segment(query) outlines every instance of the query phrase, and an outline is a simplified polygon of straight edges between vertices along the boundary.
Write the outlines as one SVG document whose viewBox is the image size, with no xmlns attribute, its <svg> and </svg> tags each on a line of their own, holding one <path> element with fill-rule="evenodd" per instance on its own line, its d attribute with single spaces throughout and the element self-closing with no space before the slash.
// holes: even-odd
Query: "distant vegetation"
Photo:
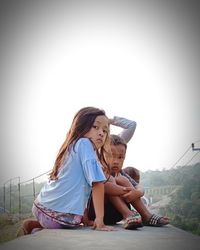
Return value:
<svg viewBox="0 0 200 250">
<path fill-rule="evenodd" d="M 170 218 L 172 224 L 180 228 L 185 230 L 190 231 L 195 234 L 200 235 L 200 163 L 194 164 L 196 165 L 178 167 L 174 169 L 169 170 L 157 171 L 149 171 L 141 174 L 141 181 L 144 186 L 152 187 L 159 186 L 175 185 L 179 186 L 178 190 L 171 194 L 171 198 L 170 202 L 166 207 L 162 208 L 162 214 L 167 214 Z"/>
</svg>

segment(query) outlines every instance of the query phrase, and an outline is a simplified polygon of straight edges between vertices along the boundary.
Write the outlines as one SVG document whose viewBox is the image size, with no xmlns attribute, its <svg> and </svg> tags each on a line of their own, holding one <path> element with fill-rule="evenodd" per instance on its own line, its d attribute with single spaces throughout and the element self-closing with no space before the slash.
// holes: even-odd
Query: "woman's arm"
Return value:
<svg viewBox="0 0 200 250">
<path fill-rule="evenodd" d="M 104 184 L 101 182 L 95 182 L 97 183 L 93 183 L 92 191 L 92 195 L 94 207 L 95 213 L 96 215 L 96 219 L 94 220 L 98 221 L 98 225 L 101 226 L 105 225 L 104 224 L 103 222 L 104 212 Z"/>
<path fill-rule="evenodd" d="M 92 194 L 93 202 L 96 218 L 95 217 L 93 228 L 98 230 L 107 231 L 113 231 L 113 228 L 111 227 L 105 226 L 103 221 L 104 215 L 104 183 L 100 182 L 95 182 L 97 183 L 93 183 L 92 190 Z"/>
</svg>

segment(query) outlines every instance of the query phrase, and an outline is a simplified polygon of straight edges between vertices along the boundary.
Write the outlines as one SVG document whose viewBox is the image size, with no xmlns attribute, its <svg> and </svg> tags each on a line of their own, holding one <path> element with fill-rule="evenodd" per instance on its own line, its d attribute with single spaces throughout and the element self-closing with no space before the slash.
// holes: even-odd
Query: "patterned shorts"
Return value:
<svg viewBox="0 0 200 250">
<path fill-rule="evenodd" d="M 63 213 L 54 211 L 50 209 L 48 209 L 41 204 L 39 202 L 35 201 L 32 208 L 32 212 L 35 217 L 39 222 L 43 228 L 52 229 L 56 229 L 69 228 L 67 229 L 77 228 L 79 227 L 82 221 L 82 216 L 68 213 Z"/>
</svg>

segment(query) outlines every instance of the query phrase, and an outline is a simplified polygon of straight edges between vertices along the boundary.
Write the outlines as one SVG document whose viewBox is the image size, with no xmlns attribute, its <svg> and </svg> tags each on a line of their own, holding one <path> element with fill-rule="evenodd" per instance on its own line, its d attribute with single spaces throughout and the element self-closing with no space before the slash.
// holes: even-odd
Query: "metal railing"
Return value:
<svg viewBox="0 0 200 250">
<path fill-rule="evenodd" d="M 1 187 L 2 192 L 1 190 L 2 195 L 0 197 L 0 202 L 1 212 L 12 214 L 18 214 L 20 218 L 22 213 L 29 213 L 31 212 L 32 204 L 39 192 L 41 187 L 42 187 L 44 179 L 46 179 L 49 172 L 50 171 L 47 172 L 26 181 L 21 182 L 20 177 L 15 177 L 10 179 L 5 182 L 4 181 L 3 187 Z"/>
</svg>

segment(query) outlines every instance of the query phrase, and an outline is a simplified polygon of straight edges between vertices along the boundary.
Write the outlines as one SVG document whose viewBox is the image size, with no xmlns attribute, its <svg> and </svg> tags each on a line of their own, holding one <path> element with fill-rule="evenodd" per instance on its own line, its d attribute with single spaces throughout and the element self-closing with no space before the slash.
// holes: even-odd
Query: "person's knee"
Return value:
<svg viewBox="0 0 200 250">
<path fill-rule="evenodd" d="M 116 179 L 116 183 L 119 185 L 128 187 L 126 186 L 132 186 L 128 179 L 126 177 L 122 176 L 119 176 L 114 179 Z"/>
</svg>

